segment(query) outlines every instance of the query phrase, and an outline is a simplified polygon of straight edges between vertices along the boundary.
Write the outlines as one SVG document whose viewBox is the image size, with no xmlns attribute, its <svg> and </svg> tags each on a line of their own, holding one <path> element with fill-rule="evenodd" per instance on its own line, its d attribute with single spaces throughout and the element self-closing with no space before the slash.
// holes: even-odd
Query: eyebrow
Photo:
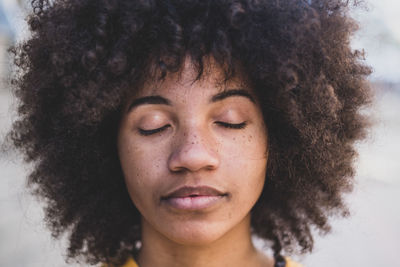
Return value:
<svg viewBox="0 0 400 267">
<path fill-rule="evenodd" d="M 163 97 L 158 95 L 153 95 L 155 96 L 147 96 L 136 99 L 129 105 L 127 112 L 129 112 L 138 106 L 146 104 L 158 104 L 172 106 L 171 102 L 167 99 Z M 213 103 L 224 100 L 225 99 L 229 97 L 238 96 L 244 97 L 248 98 L 251 102 L 255 103 L 254 99 L 248 91 L 244 89 L 229 89 L 215 95 L 211 98 L 210 102 Z"/>
<path fill-rule="evenodd" d="M 172 106 L 169 100 L 165 98 L 158 95 L 153 95 L 155 96 L 147 96 L 134 100 L 129 106 L 127 111 L 129 112 L 136 107 L 140 105 L 147 104 L 159 104 Z"/>
<path fill-rule="evenodd" d="M 211 102 L 215 103 L 213 102 L 221 101 L 229 97 L 236 96 L 240 96 L 248 98 L 251 102 L 255 103 L 255 101 L 251 94 L 246 90 L 244 89 L 229 89 L 231 90 L 226 90 L 222 92 L 215 95 L 211 98 Z"/>
</svg>

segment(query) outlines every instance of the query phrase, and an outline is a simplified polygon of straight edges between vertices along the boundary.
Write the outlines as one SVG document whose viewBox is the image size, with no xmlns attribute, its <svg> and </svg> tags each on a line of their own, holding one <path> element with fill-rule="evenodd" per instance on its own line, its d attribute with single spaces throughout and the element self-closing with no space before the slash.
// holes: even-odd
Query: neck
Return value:
<svg viewBox="0 0 400 267">
<path fill-rule="evenodd" d="M 249 266 L 253 267 L 264 266 L 273 266 L 273 261 L 258 251 L 254 246 L 251 239 L 250 224 L 250 215 L 228 232 L 221 237 L 211 243 L 191 245 L 186 245 L 177 243 L 167 238 L 156 231 L 145 222 L 142 225 L 142 247 L 138 259 L 138 263 L 140 267 L 185 267 L 189 266 L 194 267 L 218 267 L 223 266 L 238 267 Z"/>
</svg>

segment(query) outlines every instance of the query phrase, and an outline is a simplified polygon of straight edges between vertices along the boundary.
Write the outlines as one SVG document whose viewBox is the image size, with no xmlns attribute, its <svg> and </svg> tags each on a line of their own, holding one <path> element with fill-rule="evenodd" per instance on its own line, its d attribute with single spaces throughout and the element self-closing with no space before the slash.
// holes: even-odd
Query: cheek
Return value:
<svg viewBox="0 0 400 267">
<path fill-rule="evenodd" d="M 240 201 L 246 201 L 247 198 L 257 199 L 262 190 L 265 180 L 267 161 L 267 141 L 265 132 L 260 129 L 256 131 L 249 131 L 241 135 L 221 143 L 221 155 L 223 158 L 224 169 L 228 172 L 227 176 L 231 178 L 231 182 L 240 197 Z"/>
<path fill-rule="evenodd" d="M 265 131 L 261 127 L 259 128 L 255 129 L 251 129 L 243 133 L 244 134 L 237 135 L 231 138 L 226 138 L 220 141 L 221 147 L 221 152 L 225 158 L 226 162 L 235 166 L 238 164 L 244 165 L 250 167 L 254 164 L 258 165 L 257 164 L 258 161 L 267 161 L 267 140 Z M 245 166 L 239 166 L 242 168 Z"/>
<path fill-rule="evenodd" d="M 155 151 L 155 149 L 148 150 L 144 149 L 128 139 L 125 143 L 122 139 L 122 145 L 119 146 L 119 157 L 125 180 L 126 186 L 132 200 L 139 210 L 146 205 L 146 204 L 158 190 L 158 181 L 157 177 L 160 177 L 160 165 L 161 167 L 160 158 L 156 157 L 159 152 Z"/>
<path fill-rule="evenodd" d="M 134 138 L 121 136 L 119 141 L 119 145 L 118 149 L 121 165 L 126 179 L 133 180 L 143 180 L 144 177 L 150 177 L 160 169 L 161 161 L 161 156 L 163 152 L 161 147 L 149 145 L 144 145 L 139 142 L 135 142 Z"/>
</svg>

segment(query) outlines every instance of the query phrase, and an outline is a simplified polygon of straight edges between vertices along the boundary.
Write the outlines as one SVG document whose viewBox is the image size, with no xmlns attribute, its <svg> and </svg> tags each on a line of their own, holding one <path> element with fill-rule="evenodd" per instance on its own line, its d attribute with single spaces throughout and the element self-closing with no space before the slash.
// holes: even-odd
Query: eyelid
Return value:
<svg viewBox="0 0 400 267">
<path fill-rule="evenodd" d="M 242 129 L 246 127 L 247 125 L 247 121 L 246 121 L 239 123 L 229 123 L 221 121 L 216 121 L 215 123 L 222 126 L 226 128 L 233 129 Z M 138 127 L 139 134 L 145 136 L 149 136 L 163 131 L 172 125 L 168 124 L 167 124 L 159 128 L 147 130 L 139 128 Z"/>
<path fill-rule="evenodd" d="M 168 124 L 167 124 L 159 128 L 147 130 L 139 128 L 138 129 L 139 134 L 145 136 L 147 136 L 161 132 L 172 125 Z"/>
<path fill-rule="evenodd" d="M 222 126 L 226 128 L 233 129 L 242 129 L 246 127 L 247 125 L 247 121 L 246 121 L 239 123 L 229 123 L 221 121 L 216 121 L 215 123 Z"/>
</svg>

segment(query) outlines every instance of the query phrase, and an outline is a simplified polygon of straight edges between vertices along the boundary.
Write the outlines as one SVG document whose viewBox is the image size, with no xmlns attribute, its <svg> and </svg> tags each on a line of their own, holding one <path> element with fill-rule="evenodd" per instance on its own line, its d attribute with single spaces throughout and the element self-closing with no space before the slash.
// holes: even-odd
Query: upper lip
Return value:
<svg viewBox="0 0 400 267">
<path fill-rule="evenodd" d="M 175 198 L 183 197 L 198 196 L 215 196 L 226 195 L 226 194 L 212 187 L 206 186 L 183 186 L 166 195 L 162 197 L 162 199 Z"/>
</svg>

